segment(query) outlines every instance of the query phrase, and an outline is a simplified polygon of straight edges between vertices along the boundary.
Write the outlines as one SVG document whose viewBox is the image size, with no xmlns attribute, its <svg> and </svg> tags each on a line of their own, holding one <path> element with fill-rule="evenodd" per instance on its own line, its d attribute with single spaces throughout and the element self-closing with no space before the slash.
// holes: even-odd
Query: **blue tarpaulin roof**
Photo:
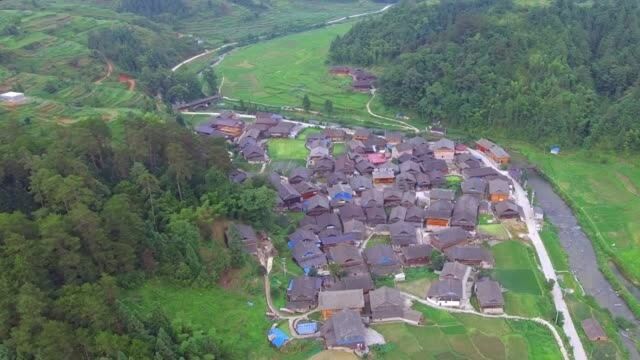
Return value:
<svg viewBox="0 0 640 360">
<path fill-rule="evenodd" d="M 285 345 L 289 338 L 287 334 L 281 330 L 277 328 L 270 328 L 268 336 L 269 340 L 276 348 L 280 348 L 284 345 Z"/>
<path fill-rule="evenodd" d="M 313 334 L 318 331 L 317 330 L 318 327 L 316 322 L 301 322 L 296 325 L 296 331 L 298 334 L 303 335 Z"/>
</svg>

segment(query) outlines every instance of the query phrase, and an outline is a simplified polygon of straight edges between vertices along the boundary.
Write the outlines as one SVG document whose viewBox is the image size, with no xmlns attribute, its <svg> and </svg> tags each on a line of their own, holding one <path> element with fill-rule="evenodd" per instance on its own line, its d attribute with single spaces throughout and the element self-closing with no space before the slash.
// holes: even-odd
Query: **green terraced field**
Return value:
<svg viewBox="0 0 640 360">
<path fill-rule="evenodd" d="M 281 32 L 288 29 L 300 28 L 322 23 L 345 16 L 378 10 L 386 5 L 368 0 L 337 1 L 276 0 L 265 2 L 268 8 L 256 11 L 232 2 L 219 3 L 209 9 L 204 0 L 192 0 L 191 5 L 202 10 L 179 24 L 177 28 L 181 33 L 195 34 L 214 44 L 226 41 L 236 41 L 248 36 L 255 36 L 276 31 Z"/>
<path fill-rule="evenodd" d="M 0 113 L 11 118 L 50 121 L 66 124 L 88 117 L 98 116 L 106 120 L 111 120 L 122 114 L 129 112 L 140 112 L 146 107 L 153 106 L 153 101 L 140 91 L 129 91 L 126 86 L 117 82 L 117 68 L 111 77 L 98 85 L 94 80 L 103 77 L 106 69 L 104 60 L 93 55 L 87 44 L 88 32 L 101 28 L 124 23 L 130 16 L 111 12 L 98 8 L 65 8 L 55 4 L 50 4 L 51 8 L 45 11 L 17 10 L 0 10 L 0 27 L 19 21 L 19 34 L 0 37 L 0 46 L 10 51 L 11 61 L 0 68 L 0 88 L 14 90 L 21 87 L 31 100 L 29 104 L 14 108 L 0 107 Z M 56 88 L 52 90 L 50 84 L 55 84 Z"/>
<path fill-rule="evenodd" d="M 383 356 L 379 357 L 386 359 L 431 359 L 435 360 L 448 359 L 512 359 L 516 360 L 539 359 L 558 359 L 562 357 L 552 334 L 543 326 L 532 322 L 482 318 L 470 315 L 449 313 L 420 305 L 415 308 L 424 313 L 426 324 L 423 328 L 404 324 L 394 324 L 374 325 L 375 329 L 383 334 L 388 344 L 383 347 Z"/>
</svg>

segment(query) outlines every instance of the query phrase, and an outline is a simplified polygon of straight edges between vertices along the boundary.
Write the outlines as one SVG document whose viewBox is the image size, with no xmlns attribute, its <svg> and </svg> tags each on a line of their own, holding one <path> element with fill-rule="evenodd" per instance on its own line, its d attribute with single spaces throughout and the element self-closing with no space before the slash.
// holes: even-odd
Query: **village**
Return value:
<svg viewBox="0 0 640 360">
<path fill-rule="evenodd" d="M 488 248 L 491 238 L 476 231 L 480 219 L 509 224 L 509 228 L 526 233 L 525 215 L 514 194 L 513 179 L 522 180 L 522 172 L 515 169 L 506 170 L 511 156 L 500 146 L 486 139 L 480 139 L 470 146 L 447 139 L 443 128 L 431 128 L 436 140 L 389 131 L 378 135 L 365 128 L 324 127 L 306 137 L 305 147 L 308 151 L 306 166 L 292 169 L 286 173 L 269 172 L 268 181 L 278 194 L 277 211 L 304 213 L 295 231 L 287 237 L 291 257 L 304 274 L 289 280 L 286 292 L 286 306 L 270 310 L 271 314 L 291 320 L 292 337 L 315 337 L 323 339 L 326 348 L 351 351 L 361 355 L 381 340 L 368 325 L 383 322 L 401 322 L 418 326 L 429 320 L 410 307 L 416 301 L 435 307 L 498 317 L 504 313 L 503 287 L 488 274 L 495 262 Z M 271 113 L 257 113 L 254 121 L 246 121 L 234 112 L 224 112 L 199 125 L 194 130 L 201 135 L 225 137 L 248 163 L 259 164 L 269 163 L 266 138 L 294 138 L 308 126 Z M 250 226 L 235 223 L 226 232 L 239 234 L 245 250 L 259 259 L 269 272 L 274 258 L 278 256 L 266 235 L 257 233 Z M 436 278 L 419 298 L 385 285 L 405 282 L 407 272 L 428 268 Z M 292 339 L 280 329 L 275 327 L 269 333 L 269 340 L 278 348 Z M 229 176 L 233 182 L 243 182 L 251 175 L 237 169 Z M 588 325 L 596 339 L 603 330 L 592 320 Z M 344 144 L 345 153 L 334 155 L 335 144 Z M 542 221 L 542 214 L 535 208 L 535 220 Z M 319 312 L 320 318 L 308 317 Z"/>
</svg>

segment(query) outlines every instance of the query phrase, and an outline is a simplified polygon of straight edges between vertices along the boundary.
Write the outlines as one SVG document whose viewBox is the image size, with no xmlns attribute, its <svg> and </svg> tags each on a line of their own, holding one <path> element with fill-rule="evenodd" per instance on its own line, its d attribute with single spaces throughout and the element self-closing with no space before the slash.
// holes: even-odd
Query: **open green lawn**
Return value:
<svg viewBox="0 0 640 360">
<path fill-rule="evenodd" d="M 227 96 L 264 105 L 301 107 L 303 95 L 308 95 L 312 104 L 311 110 L 322 112 L 325 100 L 333 101 L 334 113 L 338 119 L 347 121 L 354 125 L 366 125 L 376 127 L 395 127 L 394 122 L 373 118 L 368 115 L 365 107 L 370 95 L 350 91 L 351 77 L 333 76 L 328 72 L 329 68 L 325 61 L 330 43 L 336 36 L 346 33 L 353 23 L 346 23 L 286 36 L 244 47 L 229 54 L 217 69 L 219 77 L 224 77 L 223 94 Z"/>
<path fill-rule="evenodd" d="M 373 235 L 367 243 L 365 248 L 370 248 L 375 246 L 377 245 L 384 244 L 388 245 L 392 243 L 391 242 L 390 236 L 384 235 Z"/>
<path fill-rule="evenodd" d="M 478 225 L 478 232 L 489 235 L 499 240 L 508 240 L 510 237 L 508 233 L 504 227 L 501 223 L 495 223 L 491 224 L 486 224 Z"/>
<path fill-rule="evenodd" d="M 181 320 L 198 326 L 206 331 L 215 330 L 226 349 L 232 350 L 235 358 L 258 359 L 305 359 L 322 350 L 321 343 L 314 341 L 293 341 L 280 352 L 271 347 L 266 337 L 267 332 L 272 324 L 265 315 L 266 308 L 260 277 L 246 274 L 239 279 L 237 284 L 224 288 L 213 286 L 203 288 L 183 287 L 159 280 L 147 282 L 141 287 L 125 294 L 125 304 L 145 316 L 151 313 L 153 309 L 160 308 L 173 320 Z"/>
<path fill-rule="evenodd" d="M 520 242 L 514 241 L 506 241 L 491 247 L 492 252 L 496 261 L 496 265 L 492 273 L 495 279 L 500 282 L 501 286 L 507 290 L 504 294 L 505 302 L 505 312 L 512 315 L 518 315 L 531 317 L 536 316 L 548 318 L 554 315 L 552 300 L 545 287 L 543 274 L 537 267 L 534 250 Z"/>
<path fill-rule="evenodd" d="M 296 139 L 269 139 L 267 143 L 268 153 L 271 160 L 275 161 L 298 160 L 305 161 L 308 155 L 308 151 L 305 146 L 305 141 Z"/>
<path fill-rule="evenodd" d="M 386 359 L 432 359 L 436 360 L 447 359 L 514 359 L 518 360 L 537 359 L 561 359 L 561 354 L 552 334 L 543 326 L 535 323 L 522 321 L 510 321 L 502 319 L 490 319 L 464 314 L 454 314 L 416 304 L 416 309 L 424 313 L 426 326 L 420 327 L 403 324 L 392 324 L 374 325 L 375 329 L 383 334 L 388 343 L 384 348 L 388 350 L 380 357 Z"/>
<path fill-rule="evenodd" d="M 297 138 L 299 139 L 306 140 L 309 135 L 323 132 L 324 131 L 320 128 L 311 127 L 307 127 L 298 133 Z"/>
</svg>

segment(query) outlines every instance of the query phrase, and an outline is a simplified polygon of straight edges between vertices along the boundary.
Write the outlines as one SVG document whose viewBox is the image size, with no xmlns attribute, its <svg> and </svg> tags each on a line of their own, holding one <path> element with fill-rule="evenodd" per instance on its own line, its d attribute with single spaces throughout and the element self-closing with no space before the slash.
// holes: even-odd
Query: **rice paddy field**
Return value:
<svg viewBox="0 0 640 360">
<path fill-rule="evenodd" d="M 531 359 L 558 359 L 562 357 L 553 335 L 542 325 L 525 321 L 514 321 L 496 318 L 490 319 L 464 314 L 449 313 L 420 305 L 414 308 L 424 313 L 425 327 L 419 327 L 402 324 L 391 324 L 375 325 L 374 328 L 384 336 L 388 343 L 376 351 L 376 358 L 389 359 L 493 359 L 497 360 L 506 359 L 524 360 Z"/>
<path fill-rule="evenodd" d="M 499 243 L 491 248 L 496 264 L 492 272 L 493 277 L 497 280 L 506 291 L 503 295 L 505 300 L 505 312 L 511 315 L 517 315 L 529 317 L 540 317 L 551 320 L 555 314 L 553 303 L 550 295 L 545 286 L 545 279 L 538 267 L 534 250 L 530 247 L 521 242 L 511 240 Z"/>
<path fill-rule="evenodd" d="M 189 5 L 201 9 L 186 20 L 181 22 L 176 29 L 182 33 L 196 35 L 211 43 L 221 43 L 227 41 L 237 41 L 250 36 L 258 36 L 269 33 L 286 31 L 292 29 L 307 27 L 342 17 L 365 12 L 377 11 L 386 5 L 368 0 L 341 1 L 275 0 L 263 3 L 266 8 L 251 8 L 229 1 L 214 1 L 213 6 L 209 7 L 204 0 L 191 0 Z"/>
<path fill-rule="evenodd" d="M 371 95 L 352 91 L 350 87 L 351 78 L 346 76 L 336 76 L 329 74 L 330 66 L 325 63 L 330 43 L 337 36 L 346 33 L 354 23 L 345 23 L 269 40 L 235 50 L 226 56 L 224 60 L 217 68 L 219 78 L 225 77 L 221 92 L 226 96 L 257 104 L 280 107 L 301 107 L 303 97 L 307 94 L 311 103 L 311 111 L 322 112 L 326 100 L 332 100 L 335 118 L 330 121 L 341 121 L 356 126 L 365 126 L 383 128 L 397 128 L 398 124 L 391 121 L 372 117 L 367 112 L 365 107 Z M 397 113 L 391 109 L 377 110 L 380 114 L 391 117 Z"/>
</svg>

